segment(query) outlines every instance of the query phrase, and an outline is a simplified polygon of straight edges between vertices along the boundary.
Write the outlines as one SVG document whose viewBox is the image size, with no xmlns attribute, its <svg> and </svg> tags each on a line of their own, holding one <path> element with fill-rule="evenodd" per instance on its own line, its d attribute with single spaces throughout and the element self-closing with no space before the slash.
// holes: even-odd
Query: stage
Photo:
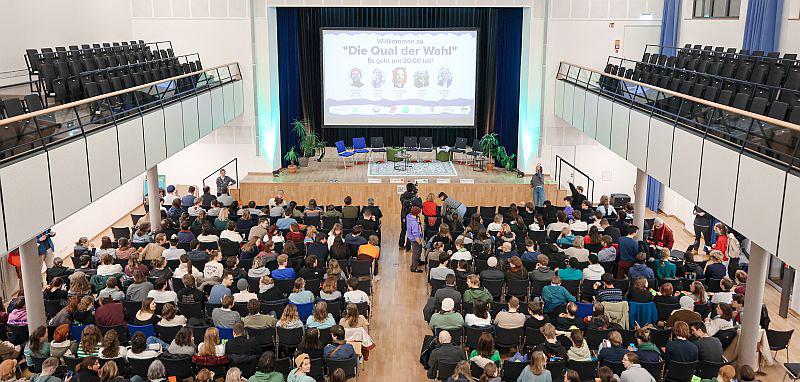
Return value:
<svg viewBox="0 0 800 382">
<path fill-rule="evenodd" d="M 248 173 L 239 183 L 240 201 L 254 200 L 262 205 L 279 190 L 283 190 L 288 200 L 292 200 L 305 205 L 313 197 L 319 205 L 341 205 L 345 196 L 351 196 L 355 205 L 364 205 L 369 197 L 373 198 L 385 214 L 396 214 L 400 212 L 399 196 L 405 189 L 405 183 L 417 181 L 420 195 L 424 201 L 426 194 L 444 192 L 468 206 L 504 205 L 532 201 L 532 192 L 530 186 L 530 175 L 520 178 L 516 174 L 497 167 L 492 171 L 477 171 L 467 164 L 435 161 L 433 153 L 421 153 L 421 161 L 430 160 L 430 163 L 410 163 L 410 169 L 404 172 L 393 170 L 394 162 L 386 162 L 384 167 L 391 167 L 391 175 L 379 175 L 374 165 L 372 174 L 368 174 L 370 166 L 359 156 L 359 164 L 354 166 L 349 158 L 347 170 L 333 148 L 329 148 L 321 162 L 312 159 L 307 167 L 298 168 L 296 173 L 290 174 L 287 169 L 282 169 L 278 178 L 271 173 Z M 556 189 L 556 185 L 546 185 L 547 199 L 560 201 L 567 193 Z M 446 171 L 450 166 L 456 175 L 443 174 L 437 171 Z M 377 158 L 373 155 L 373 161 L 377 162 Z M 378 159 L 383 160 L 383 154 Z"/>
</svg>

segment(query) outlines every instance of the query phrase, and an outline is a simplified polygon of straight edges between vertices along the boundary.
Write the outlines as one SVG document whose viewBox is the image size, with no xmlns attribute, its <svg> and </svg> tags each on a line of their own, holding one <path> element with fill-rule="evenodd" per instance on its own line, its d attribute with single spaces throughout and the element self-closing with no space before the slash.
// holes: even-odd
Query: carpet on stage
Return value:
<svg viewBox="0 0 800 382">
<path fill-rule="evenodd" d="M 369 163 L 367 173 L 367 177 L 390 177 L 394 176 L 399 177 L 412 177 L 416 176 L 425 177 L 454 177 L 458 176 L 457 172 L 452 162 L 443 162 L 435 161 L 433 162 L 409 163 L 407 169 L 403 170 L 401 164 L 396 164 L 395 162 Z M 396 165 L 401 169 L 395 169 Z"/>
</svg>

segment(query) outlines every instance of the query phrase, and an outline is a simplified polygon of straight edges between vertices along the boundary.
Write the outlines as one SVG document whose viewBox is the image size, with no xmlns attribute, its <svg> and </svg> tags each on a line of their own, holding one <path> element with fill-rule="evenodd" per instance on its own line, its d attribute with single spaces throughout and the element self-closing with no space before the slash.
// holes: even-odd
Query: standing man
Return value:
<svg viewBox="0 0 800 382">
<path fill-rule="evenodd" d="M 405 192 L 400 196 L 401 210 L 401 233 L 399 239 L 399 246 L 409 250 L 410 248 L 410 244 L 407 240 L 407 232 L 406 216 L 410 213 L 412 206 L 417 206 L 421 208 L 422 204 L 421 200 L 417 195 L 417 186 L 413 183 L 407 183 Z"/>
<path fill-rule="evenodd" d="M 412 206 L 410 212 L 405 218 L 406 224 L 407 239 L 411 244 L 412 255 L 411 268 L 411 272 L 416 273 L 422 273 L 423 271 L 418 268 L 421 262 L 421 256 L 423 241 L 421 226 L 418 216 L 421 212 L 421 208 L 417 206 Z"/>
<path fill-rule="evenodd" d="M 544 182 L 543 169 L 541 163 L 537 163 L 535 168 L 535 172 L 532 177 L 530 182 L 533 193 L 533 199 L 535 207 L 543 207 L 543 203 L 546 197 L 544 187 Z"/>
<path fill-rule="evenodd" d="M 706 246 L 711 246 L 711 216 L 697 205 L 695 205 L 693 211 L 694 216 L 693 227 L 694 225 L 695 241 L 692 248 L 696 251 L 699 251 L 700 238 L 702 234 Z"/>
<path fill-rule="evenodd" d="M 229 189 L 231 185 L 236 184 L 236 181 L 226 175 L 226 169 L 220 169 L 219 176 L 216 180 L 217 196 L 219 196 L 223 193 L 223 189 Z"/>
<path fill-rule="evenodd" d="M 47 268 L 51 268 L 53 265 L 54 250 L 54 246 L 52 238 L 57 234 L 48 229 L 37 237 L 38 248 L 38 252 L 42 261 L 43 261 Z"/>
</svg>

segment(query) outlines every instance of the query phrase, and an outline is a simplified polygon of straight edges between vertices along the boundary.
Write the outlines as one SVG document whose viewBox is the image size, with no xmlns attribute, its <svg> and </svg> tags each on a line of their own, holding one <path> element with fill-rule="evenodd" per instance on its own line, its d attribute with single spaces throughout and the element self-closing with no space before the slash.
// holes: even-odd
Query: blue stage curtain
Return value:
<svg viewBox="0 0 800 382">
<path fill-rule="evenodd" d="M 382 136 L 387 147 L 402 145 L 404 135 L 431 136 L 436 146 L 453 145 L 456 137 L 467 137 L 471 146 L 473 138 L 479 138 L 487 131 L 497 132 L 501 142 L 510 154 L 516 154 L 517 150 L 522 13 L 521 8 L 356 8 L 337 7 L 333 8 L 277 8 L 281 125 L 281 152 L 285 152 L 297 143 L 289 125 L 296 118 L 305 118 L 313 129 L 319 133 L 329 146 L 340 139 L 350 146 L 354 137 Z M 479 28 L 476 104 L 476 128 L 380 128 L 348 127 L 322 128 L 321 62 L 320 27 L 379 28 Z"/>
<path fill-rule="evenodd" d="M 658 212 L 660 199 L 661 187 L 661 183 L 656 179 L 651 176 L 648 176 L 648 181 L 646 199 L 646 207 L 652 211 Z"/>
<path fill-rule="evenodd" d="M 301 106 L 300 82 L 297 37 L 297 8 L 277 7 L 278 58 L 279 83 L 280 128 L 281 162 L 283 167 L 289 164 L 282 157 L 293 147 L 298 145 L 299 141 L 297 136 L 291 131 L 290 125 L 293 120 L 303 117 Z"/>
<path fill-rule="evenodd" d="M 748 5 L 745 23 L 745 29 L 742 47 L 750 52 L 759 51 L 770 52 L 777 51 L 780 32 L 781 19 L 783 4 L 783 0 L 749 0 Z"/>
<path fill-rule="evenodd" d="M 676 47 L 678 43 L 678 36 L 680 20 L 680 16 L 681 0 L 664 0 L 662 19 L 662 26 L 660 38 L 661 54 L 672 56 L 676 56 L 676 51 L 674 47 Z"/>
</svg>

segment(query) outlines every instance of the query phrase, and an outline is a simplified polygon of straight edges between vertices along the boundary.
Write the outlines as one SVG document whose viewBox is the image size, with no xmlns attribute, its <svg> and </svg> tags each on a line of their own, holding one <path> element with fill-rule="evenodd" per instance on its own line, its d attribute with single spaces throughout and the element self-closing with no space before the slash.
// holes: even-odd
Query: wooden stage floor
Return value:
<svg viewBox="0 0 800 382">
<path fill-rule="evenodd" d="M 429 193 L 445 192 L 468 206 L 505 205 L 533 200 L 530 186 L 530 176 L 517 177 L 516 173 L 497 168 L 490 172 L 478 172 L 468 165 L 453 163 L 458 176 L 448 177 L 450 184 L 437 183 L 438 176 L 398 176 L 400 183 L 391 183 L 392 177 L 368 177 L 366 163 L 343 168 L 341 160 L 335 157 L 335 152 L 334 157 L 328 156 L 320 162 L 312 161 L 308 167 L 300 168 L 293 175 L 284 169 L 277 178 L 270 173 L 249 173 L 239 182 L 240 200 L 247 201 L 252 200 L 263 203 L 282 189 L 287 199 L 296 201 L 300 204 L 306 204 L 310 198 L 316 199 L 318 205 L 341 205 L 345 196 L 351 196 L 354 205 L 364 205 L 371 196 L 385 213 L 399 213 L 399 196 L 407 182 L 418 182 L 419 194 L 423 199 Z M 548 199 L 555 201 L 563 198 L 557 191 L 555 185 L 547 185 Z M 474 183 L 461 183 L 463 179 Z M 368 183 L 376 179 L 381 183 Z"/>
</svg>

